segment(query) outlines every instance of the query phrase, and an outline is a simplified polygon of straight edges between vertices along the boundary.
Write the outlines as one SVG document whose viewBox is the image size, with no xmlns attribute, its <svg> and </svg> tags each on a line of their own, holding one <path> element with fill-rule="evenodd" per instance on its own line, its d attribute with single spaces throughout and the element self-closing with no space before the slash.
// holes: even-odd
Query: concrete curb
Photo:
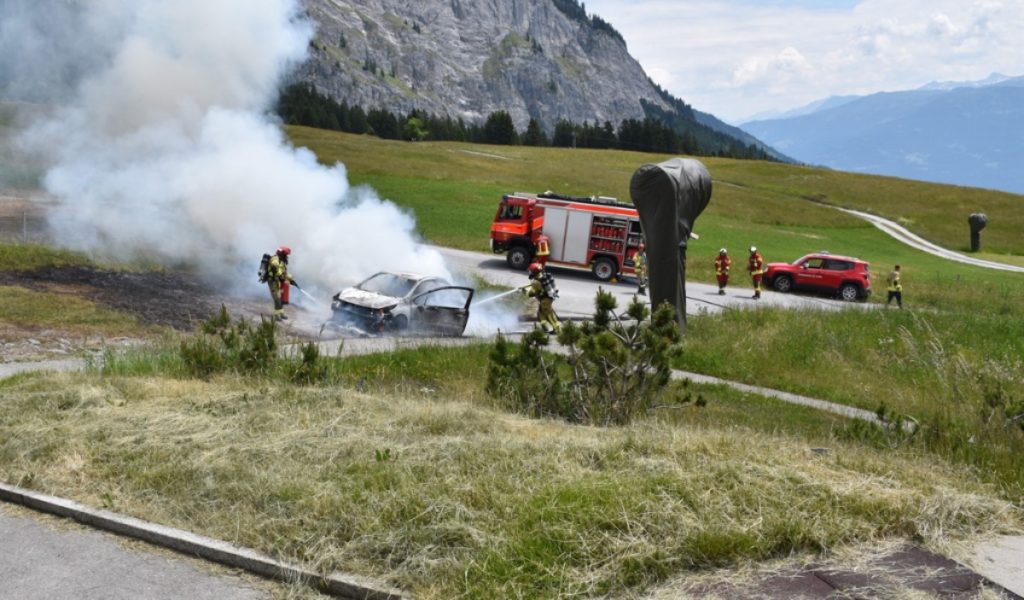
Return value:
<svg viewBox="0 0 1024 600">
<path fill-rule="evenodd" d="M 405 598 L 400 591 L 386 588 L 360 578 L 336 572 L 327 577 L 271 558 L 249 549 L 237 547 L 226 542 L 155 524 L 103 510 L 93 509 L 73 501 L 34 492 L 0 482 L 0 500 L 24 506 L 31 509 L 72 519 L 86 525 L 215 562 L 262 576 L 287 582 L 300 581 L 325 593 L 352 600 L 401 600 Z"/>
</svg>

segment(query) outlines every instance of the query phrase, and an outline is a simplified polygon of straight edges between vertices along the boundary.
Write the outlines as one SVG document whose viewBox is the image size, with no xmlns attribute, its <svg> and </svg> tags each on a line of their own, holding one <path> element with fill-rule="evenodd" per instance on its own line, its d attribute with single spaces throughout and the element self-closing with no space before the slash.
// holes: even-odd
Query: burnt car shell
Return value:
<svg viewBox="0 0 1024 600">
<path fill-rule="evenodd" d="M 406 273 L 380 272 L 354 286 L 343 290 L 334 296 L 332 306 L 335 320 L 344 323 L 354 323 L 365 330 L 377 333 L 390 332 L 405 332 L 430 335 L 461 336 L 464 331 L 469 318 L 469 306 L 475 291 L 471 288 L 452 285 L 443 278 Z"/>
</svg>

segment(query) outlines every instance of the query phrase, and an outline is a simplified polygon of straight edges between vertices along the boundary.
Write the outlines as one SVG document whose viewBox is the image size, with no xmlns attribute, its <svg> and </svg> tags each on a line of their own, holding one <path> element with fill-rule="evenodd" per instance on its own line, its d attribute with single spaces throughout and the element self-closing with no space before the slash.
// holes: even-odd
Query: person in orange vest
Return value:
<svg viewBox="0 0 1024 600">
<path fill-rule="evenodd" d="M 725 288 L 728 283 L 731 266 L 731 258 L 729 257 L 725 248 L 721 248 L 714 262 L 719 288 L 718 295 L 725 295 Z"/>
<path fill-rule="evenodd" d="M 752 282 L 754 289 L 753 299 L 760 299 L 761 295 L 761 287 L 762 277 L 764 272 L 763 268 L 764 264 L 762 255 L 760 254 L 755 246 L 751 246 L 748 266 L 748 270 L 752 278 Z"/>
<path fill-rule="evenodd" d="M 535 255 L 535 261 L 539 263 L 543 266 L 545 265 L 550 255 L 550 239 L 546 234 L 541 234 L 537 237 Z"/>
</svg>

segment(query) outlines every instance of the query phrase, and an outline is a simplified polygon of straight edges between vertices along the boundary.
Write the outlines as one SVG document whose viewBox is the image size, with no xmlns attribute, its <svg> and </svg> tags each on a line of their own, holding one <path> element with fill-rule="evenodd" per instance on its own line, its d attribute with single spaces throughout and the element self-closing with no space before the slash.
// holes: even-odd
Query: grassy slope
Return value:
<svg viewBox="0 0 1024 600">
<path fill-rule="evenodd" d="M 423 235 L 438 243 L 470 249 L 485 249 L 489 224 L 501 194 L 512 191 L 553 191 L 578 195 L 605 195 L 627 200 L 629 179 L 639 165 L 669 157 L 631 152 L 488 146 L 454 143 L 403 143 L 292 126 L 287 131 L 295 144 L 312 148 L 324 163 L 344 162 L 354 183 L 370 183 L 383 195 L 416 212 Z M 860 221 L 802 201 L 811 198 L 846 207 L 867 210 L 898 220 L 923 237 L 952 249 L 966 249 L 969 240 L 966 218 L 971 212 L 986 212 L 991 220 L 983 235 L 983 248 L 989 253 L 1024 256 L 1024 211 L 1019 209 L 1024 198 L 1013 194 L 771 163 L 704 158 L 716 184 L 712 203 L 699 223 L 698 231 L 719 227 L 726 233 L 715 246 L 747 247 L 764 229 L 808 226 L 817 228 L 833 226 L 845 229 L 865 227 Z M 780 246 L 778 256 L 789 256 L 791 245 Z M 457 228 L 447 220 L 457 213 L 461 220 Z"/>
<path fill-rule="evenodd" d="M 983 235 L 988 257 L 1024 264 L 1024 214 L 1022 197 L 1002 193 L 770 163 L 703 158 L 716 182 L 712 203 L 696 224 L 702 239 L 690 244 L 688 272 L 692 280 L 713 281 L 712 262 L 719 248 L 725 246 L 742 262 L 748 245 L 758 245 L 768 261 L 790 261 L 806 253 L 821 250 L 857 256 L 871 262 L 877 276 L 887 272 L 895 262 L 903 265 L 907 293 L 916 303 L 943 306 L 948 302 L 950 286 L 985 288 L 983 297 L 999 297 L 1017 290 L 1021 276 L 968 267 L 909 249 L 862 221 L 806 199 L 819 197 L 838 205 L 870 210 L 895 218 L 904 218 L 911 230 L 948 247 L 959 248 L 966 243 L 966 216 L 945 220 L 940 215 L 985 210 L 992 218 Z M 631 152 L 488 146 L 454 143 L 403 143 L 299 127 L 287 129 L 294 143 L 311 148 L 324 163 L 344 162 L 353 185 L 369 184 L 382 196 L 413 212 L 423 238 L 442 245 L 482 251 L 487 249 L 489 227 L 501 195 L 513 191 L 553 191 L 578 195 L 606 195 L 628 200 L 629 179 L 639 165 L 668 157 Z M 878 198 L 886 198 L 890 207 L 899 207 L 899 214 L 878 209 Z"/>
<path fill-rule="evenodd" d="M 881 450 L 833 437 L 849 424 L 831 416 L 711 387 L 698 389 L 710 402 L 706 408 L 665 409 L 630 428 L 592 428 L 522 418 L 492 409 L 479 384 L 468 385 L 448 371 L 481 374 L 480 347 L 443 352 L 423 350 L 346 360 L 342 384 L 308 389 L 232 376 L 204 382 L 131 374 L 24 375 L 0 381 L 0 479 L 247 545 L 328 571 L 338 568 L 384 578 L 421 598 L 572 597 L 633 592 L 686 570 L 806 551 L 820 551 L 849 542 L 908 536 L 933 545 L 945 539 L 1014 527 L 1016 516 L 970 473 L 916 454 Z M 344 382 L 370 382 L 372 394 L 357 391 Z M 823 456 L 808 448 L 826 446 Z"/>
</svg>

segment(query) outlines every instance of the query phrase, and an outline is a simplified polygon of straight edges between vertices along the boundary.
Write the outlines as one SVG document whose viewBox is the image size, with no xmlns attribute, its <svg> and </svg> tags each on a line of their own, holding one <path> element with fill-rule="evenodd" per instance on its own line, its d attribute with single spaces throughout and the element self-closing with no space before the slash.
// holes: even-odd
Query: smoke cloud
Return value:
<svg viewBox="0 0 1024 600">
<path fill-rule="evenodd" d="M 292 147 L 266 113 L 287 70 L 303 59 L 314 30 L 293 0 L 6 0 L 0 46 L 0 92 L 32 101 L 58 103 L 53 115 L 28 128 L 20 137 L 22 147 L 47 159 L 44 188 L 59 201 L 50 223 L 60 243 L 70 247 L 119 258 L 147 257 L 169 265 L 194 264 L 210 276 L 256 290 L 255 272 L 260 256 L 282 244 L 292 247 L 292 270 L 302 285 L 332 292 L 381 270 L 401 270 L 448 276 L 441 254 L 416 242 L 414 218 L 367 188 L 349 186 L 343 164 L 325 168 L 308 150 Z M 32 55 L 23 48 L 40 49 Z"/>
</svg>

